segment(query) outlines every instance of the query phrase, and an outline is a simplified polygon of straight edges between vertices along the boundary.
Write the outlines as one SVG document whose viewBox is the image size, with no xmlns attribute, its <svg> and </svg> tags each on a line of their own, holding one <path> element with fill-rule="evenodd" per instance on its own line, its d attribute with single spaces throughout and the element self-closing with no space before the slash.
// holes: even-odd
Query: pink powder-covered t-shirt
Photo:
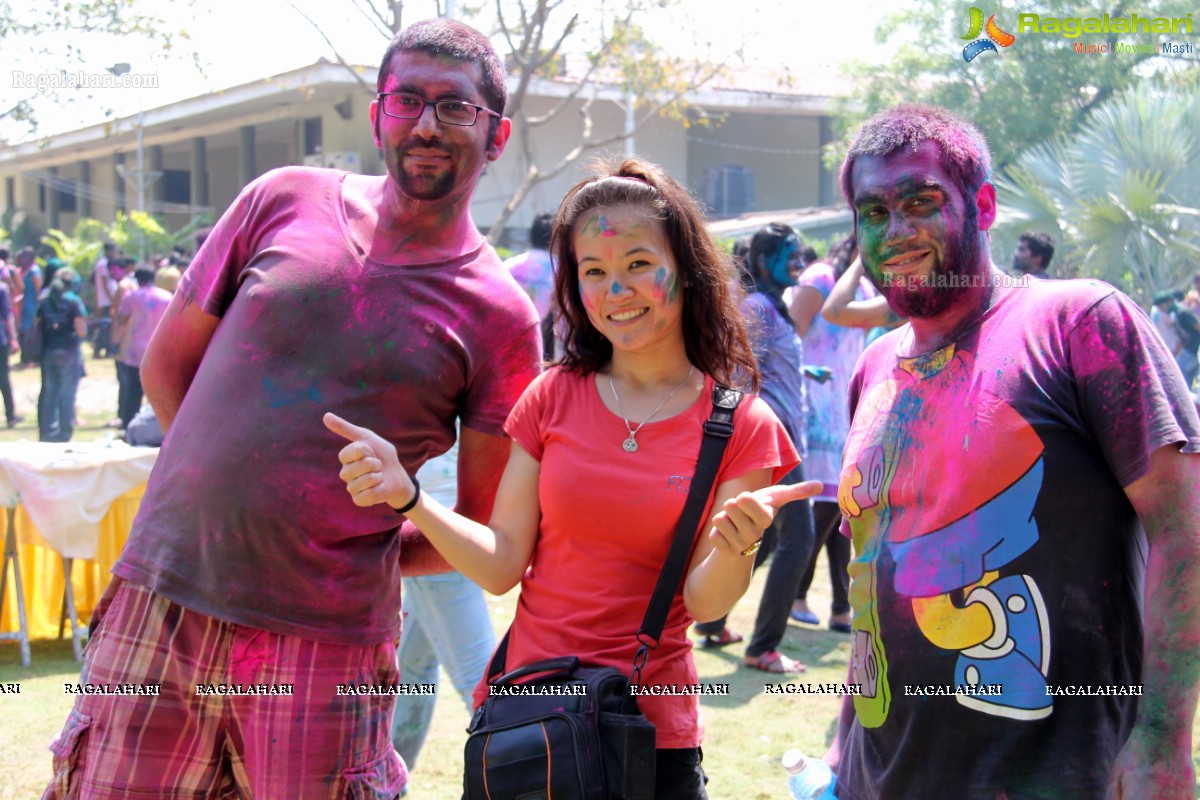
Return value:
<svg viewBox="0 0 1200 800">
<path fill-rule="evenodd" d="M 435 263 L 381 263 L 367 257 L 349 235 L 342 198 L 343 172 L 288 167 L 267 174 L 248 186 L 215 228 L 178 286 L 184 299 L 221 318 L 194 379 L 171 426 L 127 544 L 114 572 L 203 614 L 274 632 L 339 643 L 367 644 L 396 638 L 400 622 L 399 517 L 388 507 L 356 508 L 339 477 L 338 452 L 347 442 L 324 428 L 321 416 L 329 410 L 394 442 L 404 467 L 414 474 L 427 459 L 451 448 L 455 422 L 484 434 L 501 435 L 510 408 L 536 373 L 541 346 L 533 306 L 485 242 L 468 255 Z"/>
<path fill-rule="evenodd" d="M 137 289 L 123 298 L 118 314 L 118 318 L 129 318 L 129 330 L 118 357 L 122 364 L 135 367 L 139 367 L 154 331 L 170 303 L 172 294 L 151 284 Z"/>
<path fill-rule="evenodd" d="M 543 659 L 575 655 L 585 664 L 629 670 L 638 645 L 636 636 L 672 540 L 696 466 L 705 422 L 711 414 L 712 379 L 693 406 L 673 417 L 649 422 L 637 432 L 638 452 L 626 453 L 621 446 L 628 434 L 623 421 L 602 403 L 593 376 L 556 368 L 540 376 L 516 405 L 506 427 L 510 436 L 540 462 L 539 497 L 542 518 L 530 568 L 523 579 L 515 618 L 510 630 L 506 664 L 508 670 Z M 781 423 L 762 400 L 748 395 L 735 413 L 734 432 L 723 458 L 715 485 L 758 469 L 771 468 L 776 481 L 798 463 L 798 457 Z M 643 677 L 644 685 L 693 685 L 698 680 L 686 631 L 691 621 L 679 591 L 673 601 L 658 648 L 651 652 Z M 640 696 L 639 705 L 656 727 L 658 748 L 693 748 L 701 742 L 698 696 Z M 487 683 L 481 682 L 474 695 L 477 706 L 487 696 Z M 704 523 L 697 535 L 707 535 L 710 527 Z M 711 497 L 704 518 L 711 517 Z"/>
</svg>

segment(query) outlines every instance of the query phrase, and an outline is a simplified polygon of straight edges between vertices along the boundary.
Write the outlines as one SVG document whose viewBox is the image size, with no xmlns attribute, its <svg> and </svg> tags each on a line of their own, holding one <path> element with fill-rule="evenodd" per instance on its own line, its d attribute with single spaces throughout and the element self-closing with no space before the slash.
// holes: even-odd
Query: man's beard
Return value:
<svg viewBox="0 0 1200 800">
<path fill-rule="evenodd" d="M 439 176 L 435 177 L 424 175 L 413 176 L 401 166 L 398 171 L 397 182 L 406 196 L 421 200 L 431 201 L 440 200 L 448 196 L 454 188 L 456 181 L 456 172 L 452 169 Z"/>
<path fill-rule="evenodd" d="M 447 147 L 433 146 L 419 141 L 409 140 L 400 148 L 395 177 L 398 184 L 405 195 L 418 200 L 435 201 L 447 197 L 455 188 L 457 181 L 457 169 L 451 158 L 446 170 L 437 175 L 421 170 L 410 172 L 404 166 L 404 155 L 411 149 L 438 149 L 452 156 Z"/>
<path fill-rule="evenodd" d="M 987 268 L 982 258 L 982 247 L 978 227 L 976 206 L 972 201 L 967 209 L 960 236 L 948 231 L 941 259 L 934 271 L 927 276 L 928 285 L 913 285 L 909 282 L 894 283 L 889 286 L 881 280 L 875 286 L 887 299 L 889 306 L 902 317 L 922 319 L 936 317 L 949 309 L 970 290 L 981 274 L 986 281 Z"/>
</svg>

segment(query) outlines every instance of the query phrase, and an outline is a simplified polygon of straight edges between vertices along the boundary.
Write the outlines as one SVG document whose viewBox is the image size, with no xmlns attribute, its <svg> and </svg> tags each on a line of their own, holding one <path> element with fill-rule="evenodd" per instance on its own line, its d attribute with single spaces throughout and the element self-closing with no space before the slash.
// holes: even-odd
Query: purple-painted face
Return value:
<svg viewBox="0 0 1200 800">
<path fill-rule="evenodd" d="M 863 156 L 855 161 L 852 176 L 857 235 L 861 258 L 872 279 L 896 312 L 907 317 L 926 318 L 940 315 L 966 295 L 975 276 L 986 276 L 989 268 L 980 246 L 977 213 L 974 202 L 968 203 L 941 164 L 940 146 L 927 140 L 913 150 L 904 148 L 885 157 Z"/>
<path fill-rule="evenodd" d="M 633 204 L 609 208 L 598 208 L 585 213 L 575 225 L 573 244 L 578 266 L 580 296 L 592 325 L 619 350 L 644 351 L 666 342 L 682 346 L 682 298 L 679 273 L 661 223 L 645 208 Z"/>
<path fill-rule="evenodd" d="M 498 125 L 495 137 L 489 138 L 492 117 L 481 112 L 475 126 L 446 125 L 438 121 L 434 108 L 427 105 L 418 119 L 396 119 L 383 113 L 375 100 L 370 111 L 377 145 L 381 148 L 389 174 L 405 196 L 420 200 L 438 200 L 454 195 L 465 195 L 472 191 L 487 162 L 499 156 L 506 138 L 504 125 Z M 400 52 L 390 63 L 391 74 L 384 81 L 384 91 L 412 94 L 427 101 L 460 100 L 480 106 L 486 105 L 480 90 L 481 72 L 479 65 L 450 58 L 440 58 L 421 52 Z"/>
</svg>

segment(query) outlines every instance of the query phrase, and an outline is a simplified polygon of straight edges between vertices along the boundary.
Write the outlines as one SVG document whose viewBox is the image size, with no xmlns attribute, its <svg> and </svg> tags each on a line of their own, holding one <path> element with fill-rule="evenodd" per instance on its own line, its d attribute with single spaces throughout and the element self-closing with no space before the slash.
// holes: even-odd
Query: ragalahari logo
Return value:
<svg viewBox="0 0 1200 800">
<path fill-rule="evenodd" d="M 1015 40 L 1015 36 L 1000 29 L 996 24 L 994 14 L 987 19 L 986 26 L 983 21 L 983 13 L 981 9 L 972 6 L 970 10 L 969 27 L 968 33 L 960 38 L 964 40 L 973 40 L 963 50 L 964 61 L 969 62 L 982 53 L 986 51 L 998 52 L 997 45 L 1001 47 L 1009 47 Z M 986 28 L 987 38 L 978 38 Z"/>
</svg>

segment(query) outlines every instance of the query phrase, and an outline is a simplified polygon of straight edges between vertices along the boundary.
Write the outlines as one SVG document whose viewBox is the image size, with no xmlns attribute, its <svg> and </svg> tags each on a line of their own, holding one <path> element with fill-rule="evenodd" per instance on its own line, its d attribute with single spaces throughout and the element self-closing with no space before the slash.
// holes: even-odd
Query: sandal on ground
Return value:
<svg viewBox="0 0 1200 800">
<path fill-rule="evenodd" d="M 852 632 L 851 622 L 840 620 L 836 618 L 832 618 L 828 624 L 829 629 L 833 631 L 848 634 Z"/>
<path fill-rule="evenodd" d="M 794 621 L 807 624 L 815 625 L 819 625 L 819 618 L 811 611 L 803 611 L 803 612 L 792 610 L 790 613 L 790 618 Z"/>
<path fill-rule="evenodd" d="M 727 627 L 717 634 L 706 634 L 700 643 L 702 648 L 720 648 L 728 645 L 742 642 L 745 638 L 742 634 L 732 631 Z"/>
<path fill-rule="evenodd" d="M 744 665 L 765 672 L 775 674 L 796 674 L 806 671 L 806 666 L 784 655 L 777 650 L 770 650 L 756 657 L 748 655 L 744 657 Z"/>
</svg>

